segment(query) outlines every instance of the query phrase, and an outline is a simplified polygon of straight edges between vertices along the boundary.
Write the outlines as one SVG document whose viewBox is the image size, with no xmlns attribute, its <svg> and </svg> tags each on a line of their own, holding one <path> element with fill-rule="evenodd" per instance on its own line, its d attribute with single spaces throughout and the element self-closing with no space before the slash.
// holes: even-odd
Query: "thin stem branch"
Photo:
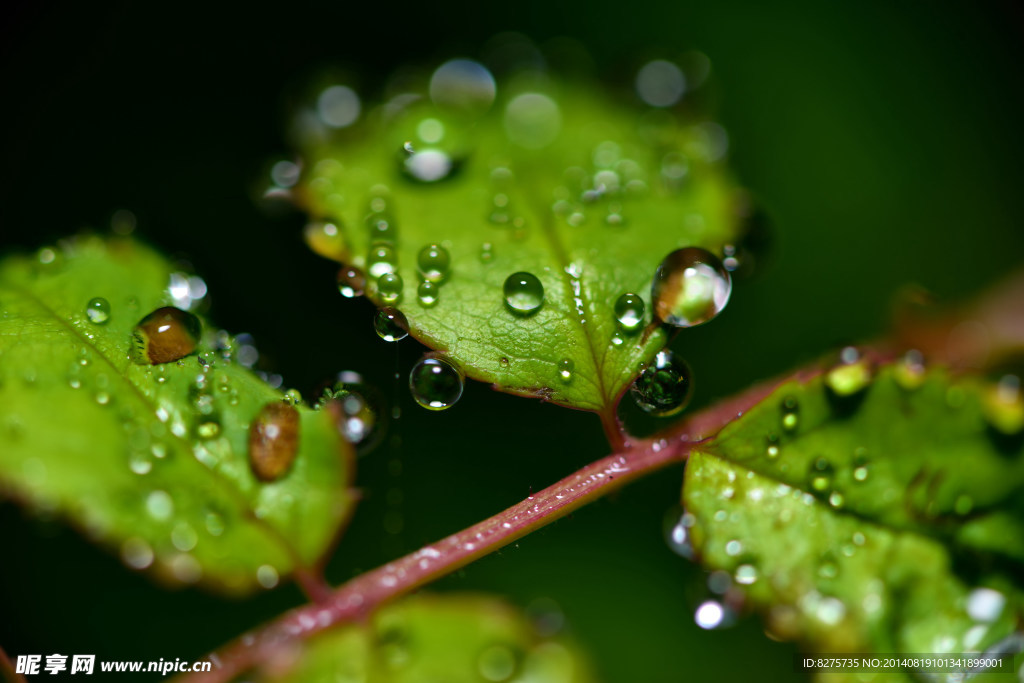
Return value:
<svg viewBox="0 0 1024 683">
<path fill-rule="evenodd" d="M 701 440 L 712 435 L 770 392 L 777 383 L 773 382 L 757 386 L 736 398 L 712 407 L 675 426 L 659 438 L 635 441 L 623 450 L 597 461 L 496 515 L 384 566 L 361 575 L 340 586 L 324 601 L 295 608 L 257 630 L 246 634 L 209 656 L 215 667 L 210 673 L 185 676 L 182 680 L 211 682 L 226 681 L 294 644 L 297 639 L 308 638 L 327 629 L 362 619 L 380 607 L 507 545 L 628 483 L 673 464 L 682 463 Z"/>
</svg>

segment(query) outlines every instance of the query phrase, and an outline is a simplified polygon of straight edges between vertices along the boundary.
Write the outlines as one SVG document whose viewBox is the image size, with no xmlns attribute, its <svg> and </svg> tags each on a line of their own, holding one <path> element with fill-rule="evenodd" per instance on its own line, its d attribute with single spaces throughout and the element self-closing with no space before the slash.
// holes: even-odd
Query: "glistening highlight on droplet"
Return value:
<svg viewBox="0 0 1024 683">
<path fill-rule="evenodd" d="M 505 302 L 510 311 L 518 315 L 527 316 L 534 314 L 541 308 L 544 298 L 544 289 L 539 279 L 533 274 L 526 272 L 518 272 L 508 276 L 504 284 L 503 290 Z"/>
<path fill-rule="evenodd" d="M 686 247 L 670 253 L 657 268 L 653 279 L 651 296 L 655 314 L 663 323 L 678 327 L 692 327 L 709 321 L 719 314 L 727 304 L 731 293 L 731 277 L 718 258 L 706 250 L 698 247 Z"/>
<path fill-rule="evenodd" d="M 132 336 L 133 343 L 132 356 L 137 363 L 156 365 L 176 361 L 194 352 L 201 336 L 201 323 L 195 315 L 174 307 L 161 307 L 145 317 L 135 326 Z"/>
</svg>

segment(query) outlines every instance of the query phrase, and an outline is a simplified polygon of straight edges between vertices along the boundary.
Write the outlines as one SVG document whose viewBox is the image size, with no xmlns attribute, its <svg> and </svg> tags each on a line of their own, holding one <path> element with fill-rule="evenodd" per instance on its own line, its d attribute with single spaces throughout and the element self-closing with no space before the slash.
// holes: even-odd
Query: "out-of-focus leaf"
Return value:
<svg viewBox="0 0 1024 683">
<path fill-rule="evenodd" d="M 346 681 L 365 683 L 425 683 L 429 681 L 444 681 L 448 683 L 479 683 L 489 681 L 515 683 L 584 683 L 592 680 L 589 666 L 578 650 L 563 638 L 542 635 L 531 621 L 514 608 L 495 598 L 476 595 L 426 596 L 407 599 L 378 611 L 367 626 L 351 626 L 328 632 L 303 645 L 300 650 L 288 650 L 266 664 L 258 680 L 278 682 L 293 681 L 307 683 Z"/>
<path fill-rule="evenodd" d="M 37 257 L 10 257 L 0 265 L 0 486 L 4 493 L 45 512 L 66 515 L 91 538 L 117 549 L 129 567 L 154 567 L 160 575 L 187 583 L 200 580 L 236 593 L 271 586 L 295 568 L 314 565 L 329 546 L 350 507 L 350 448 L 339 436 L 329 413 L 299 407 L 298 451 L 288 471 L 276 481 L 261 484 L 253 474 L 248 459 L 250 424 L 265 405 L 282 402 L 282 396 L 237 361 L 235 341 L 206 324 L 195 352 L 173 362 L 156 365 L 132 361 L 133 327 L 152 310 L 174 304 L 187 308 L 206 286 L 193 277 L 191 284 L 158 254 L 132 241 L 80 238 L 41 251 Z M 92 323 L 86 308 L 97 296 L 109 303 L 109 320 Z"/>
<path fill-rule="evenodd" d="M 1003 419 L 1019 407 L 1020 393 L 993 394 L 993 386 L 977 377 L 953 377 L 939 368 L 925 373 L 918 364 L 901 362 L 886 366 L 862 390 L 843 393 L 863 383 L 839 372 L 784 385 L 693 453 L 686 472 L 683 496 L 690 540 L 706 565 L 732 573 L 737 589 L 765 614 L 768 630 L 782 638 L 799 640 L 815 652 L 950 653 L 978 652 L 997 645 L 1018 629 L 1024 607 L 1020 585 L 1024 572 L 1024 463 L 1021 429 Z"/>
<path fill-rule="evenodd" d="M 295 194 L 316 221 L 308 231 L 309 242 L 321 254 L 361 269 L 368 277 L 367 293 L 380 303 L 371 255 L 374 245 L 387 243 L 395 250 L 394 269 L 402 280 L 399 308 L 407 317 L 413 337 L 453 359 L 470 376 L 510 393 L 541 397 L 565 406 L 602 412 L 614 405 L 639 371 L 666 342 L 665 332 L 652 322 L 651 286 L 655 269 L 666 255 L 680 247 L 700 246 L 721 257 L 725 246 L 736 242 L 746 202 L 724 167 L 725 133 L 718 125 L 674 110 L 641 110 L 612 103 L 596 85 L 574 87 L 545 76 L 542 80 L 522 79 L 500 84 L 488 113 L 475 117 L 436 100 L 403 95 L 370 110 L 358 123 L 331 131 L 312 108 L 300 117 L 297 135 L 306 171 Z M 506 305 L 503 288 L 507 278 L 522 271 L 537 276 L 543 288 L 543 303 L 533 315 L 517 315 Z M 431 306 L 418 296 L 420 251 L 433 243 L 445 247 L 451 264 Z M 646 303 L 642 324 L 631 334 L 619 329 L 613 307 L 624 293 L 638 293 Z M 414 177 L 432 174 L 440 177 L 427 183 Z"/>
</svg>

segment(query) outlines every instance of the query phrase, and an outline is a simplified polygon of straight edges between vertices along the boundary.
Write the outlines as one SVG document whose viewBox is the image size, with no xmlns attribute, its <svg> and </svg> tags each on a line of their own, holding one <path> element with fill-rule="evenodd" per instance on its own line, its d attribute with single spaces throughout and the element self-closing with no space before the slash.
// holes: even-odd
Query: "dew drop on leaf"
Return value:
<svg viewBox="0 0 1024 683">
<path fill-rule="evenodd" d="M 898 386 L 907 391 L 911 391 L 918 388 L 924 383 L 926 369 L 923 355 L 920 351 L 912 349 L 906 352 L 899 362 L 893 366 L 893 376 Z"/>
<path fill-rule="evenodd" d="M 376 211 L 371 213 L 366 217 L 365 222 L 369 231 L 371 244 L 379 242 L 391 244 L 397 242 L 398 236 L 397 224 L 392 216 L 388 213 L 384 211 Z"/>
<path fill-rule="evenodd" d="M 1005 436 L 1014 436 L 1024 432 L 1024 395 L 1022 395 L 1020 377 L 1015 374 L 1004 374 L 996 381 L 985 388 L 982 405 L 985 418 L 992 429 Z"/>
<path fill-rule="evenodd" d="M 675 251 L 668 255 L 657 268 L 653 279 L 651 296 L 655 314 L 663 323 L 678 327 L 690 327 L 707 322 L 720 313 L 728 302 L 731 291 L 731 277 L 717 257 L 706 250 L 698 247 L 687 247 Z"/>
<path fill-rule="evenodd" d="M 637 405 L 647 413 L 660 417 L 665 417 L 677 414 L 685 408 L 692 395 L 692 385 L 691 372 L 687 364 L 667 349 L 659 352 L 652 363 L 644 369 L 631 387 L 631 393 Z"/>
<path fill-rule="evenodd" d="M 547 146 L 557 138 L 561 128 L 561 112 L 557 103 L 546 95 L 539 93 L 524 93 L 509 101 L 504 112 L 504 126 L 509 139 L 520 146 L 531 149 L 539 149 Z"/>
<path fill-rule="evenodd" d="M 481 263 L 490 263 L 494 257 L 493 245 L 490 242 L 486 242 L 481 245 L 480 254 L 479 256 Z"/>
<path fill-rule="evenodd" d="M 643 325 L 644 319 L 645 305 L 643 300 L 638 294 L 632 293 L 624 293 L 617 300 L 614 307 L 614 314 L 620 328 L 626 332 L 634 332 L 640 329 Z"/>
<path fill-rule="evenodd" d="M 432 282 L 440 282 L 447 278 L 450 264 L 450 257 L 446 248 L 438 244 L 431 244 L 422 248 L 419 253 L 417 262 L 420 274 L 425 280 Z"/>
<path fill-rule="evenodd" d="M 391 272 L 387 272 L 378 277 L 377 282 L 378 293 L 383 303 L 392 304 L 398 303 L 401 298 L 403 286 L 402 278 L 397 273 Z"/>
<path fill-rule="evenodd" d="M 366 278 L 362 271 L 355 267 L 345 266 L 339 272 L 337 278 L 338 289 L 340 294 L 347 298 L 353 298 L 362 296 L 365 290 L 366 282 Z"/>
<path fill-rule="evenodd" d="M 666 543 L 672 551 L 688 560 L 694 559 L 695 552 L 692 542 L 691 530 L 696 523 L 696 518 L 688 512 L 681 512 L 678 508 L 674 508 L 665 516 L 665 535 Z"/>
<path fill-rule="evenodd" d="M 511 648 L 503 645 L 493 645 L 484 649 L 480 654 L 477 662 L 480 675 L 487 681 L 501 683 L 510 679 L 515 675 L 518 665 L 516 654 Z"/>
<path fill-rule="evenodd" d="M 436 69 L 430 78 L 429 91 L 431 99 L 438 107 L 468 115 L 478 115 L 483 113 L 491 106 L 496 94 L 496 83 L 490 71 L 480 63 L 465 59 L 454 59 L 446 62 Z"/>
<path fill-rule="evenodd" d="M 799 404 L 796 398 L 792 396 L 788 396 L 783 399 L 781 406 L 782 410 L 782 417 L 781 421 L 783 429 L 787 432 L 792 432 L 797 428 L 799 421 Z"/>
<path fill-rule="evenodd" d="M 267 483 L 281 478 L 290 468 L 297 454 L 299 441 L 299 414 L 295 407 L 282 401 L 275 401 L 264 406 L 250 426 L 248 442 L 250 466 L 256 478 Z"/>
<path fill-rule="evenodd" d="M 573 360 L 568 358 L 564 358 L 559 363 L 559 377 L 563 382 L 568 383 L 572 380 L 575 364 Z"/>
<path fill-rule="evenodd" d="M 812 464 L 809 475 L 809 484 L 811 489 L 816 492 L 822 493 L 830 489 L 832 485 L 832 478 L 834 473 L 834 469 L 831 463 L 825 457 L 818 457 Z"/>
<path fill-rule="evenodd" d="M 841 350 L 839 363 L 825 374 L 824 382 L 833 400 L 841 400 L 853 397 L 866 389 L 872 381 L 873 370 L 869 361 L 863 357 L 856 347 L 849 346 Z"/>
<path fill-rule="evenodd" d="M 526 272 L 518 272 L 509 276 L 505 281 L 503 289 L 505 302 L 510 311 L 518 315 L 527 316 L 534 314 L 542 307 L 544 296 L 544 289 L 539 279 L 533 274 Z"/>
<path fill-rule="evenodd" d="M 417 297 L 421 305 L 425 307 L 432 307 L 438 302 L 439 294 L 439 286 L 433 282 L 427 281 L 423 281 L 418 285 L 417 292 Z"/>
<path fill-rule="evenodd" d="M 405 157 L 402 161 L 401 169 L 406 177 L 416 182 L 427 184 L 438 182 L 451 177 L 457 169 L 458 163 L 446 152 L 440 149 L 434 148 L 415 149 L 410 142 L 405 144 Z"/>
<path fill-rule="evenodd" d="M 156 310 L 140 320 L 133 330 L 133 359 L 138 363 L 155 365 L 176 361 L 194 352 L 201 334 L 201 323 L 195 315 L 174 307 L 164 307 Z"/>
<path fill-rule="evenodd" d="M 372 244 L 367 260 L 369 275 L 373 278 L 378 278 L 385 274 L 394 272 L 397 264 L 397 255 L 394 249 L 390 244 L 382 242 Z"/>
<path fill-rule="evenodd" d="M 390 342 L 400 341 L 409 335 L 407 317 L 400 310 L 390 307 L 386 307 L 377 312 L 374 324 L 375 330 L 379 337 L 385 341 Z"/>
<path fill-rule="evenodd" d="M 418 362 L 411 371 L 409 378 L 410 391 L 414 399 L 421 406 L 429 410 L 444 410 L 455 404 L 463 393 L 463 373 L 445 359 L 437 357 L 427 357 Z"/>
<path fill-rule="evenodd" d="M 105 324 L 109 320 L 111 312 L 111 307 L 109 303 L 105 298 L 99 297 L 95 297 L 90 299 L 86 306 L 86 316 L 91 323 L 99 325 Z"/>
</svg>

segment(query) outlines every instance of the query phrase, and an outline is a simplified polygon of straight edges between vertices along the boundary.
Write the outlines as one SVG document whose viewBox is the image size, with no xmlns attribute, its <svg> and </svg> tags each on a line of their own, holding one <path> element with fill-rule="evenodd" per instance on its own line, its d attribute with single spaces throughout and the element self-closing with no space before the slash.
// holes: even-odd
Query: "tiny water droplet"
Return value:
<svg viewBox="0 0 1024 683">
<path fill-rule="evenodd" d="M 616 347 L 622 346 L 625 342 L 625 338 L 623 334 L 620 330 L 615 331 L 610 340 L 611 344 Z"/>
<path fill-rule="evenodd" d="M 146 541 L 137 537 L 132 537 L 125 540 L 121 547 L 121 557 L 125 564 L 131 568 L 138 570 L 144 569 L 150 566 L 154 559 L 154 552 Z"/>
<path fill-rule="evenodd" d="M 782 408 L 782 426 L 785 431 L 792 432 L 797 428 L 799 420 L 799 404 L 796 398 L 792 396 L 788 396 L 783 399 L 781 406 Z"/>
<path fill-rule="evenodd" d="M 390 304 L 394 304 L 398 303 L 402 296 L 403 284 L 402 278 L 396 273 L 392 272 L 387 272 L 378 277 L 377 282 L 377 287 L 380 298 L 384 303 Z"/>
<path fill-rule="evenodd" d="M 694 618 L 695 623 L 702 629 L 710 630 L 729 627 L 735 622 L 735 615 L 732 610 L 722 603 L 715 600 L 708 600 L 700 604 L 695 611 Z"/>
<path fill-rule="evenodd" d="M 269 590 L 277 586 L 279 579 L 279 575 L 277 571 L 273 566 L 266 564 L 259 566 L 256 573 L 258 583 L 264 588 Z"/>
<path fill-rule="evenodd" d="M 248 443 L 250 467 L 258 480 L 266 482 L 274 481 L 283 477 L 290 468 L 297 454 L 299 443 L 300 419 L 299 413 L 291 404 L 275 401 L 265 405 L 250 426 Z"/>
<path fill-rule="evenodd" d="M 338 225 L 332 222 L 309 222 L 304 229 L 304 238 L 308 246 L 316 253 L 327 258 L 337 259 L 342 257 L 347 252 L 347 246 L 343 234 Z"/>
<path fill-rule="evenodd" d="M 840 509 L 844 506 L 845 502 L 845 498 L 842 493 L 837 491 L 833 491 L 829 496 L 829 503 L 832 507 L 836 509 Z"/>
<path fill-rule="evenodd" d="M 653 363 L 644 369 L 631 387 L 631 393 L 638 406 L 648 413 L 660 417 L 665 417 L 677 414 L 685 408 L 692 395 L 692 385 L 691 372 L 687 364 L 667 349 L 659 352 L 655 357 Z"/>
<path fill-rule="evenodd" d="M 516 673 L 518 666 L 518 659 L 515 652 L 510 648 L 503 645 L 493 645 L 486 648 L 481 652 L 477 662 L 479 674 L 487 681 L 495 683 L 502 683 L 511 679 Z"/>
<path fill-rule="evenodd" d="M 172 362 L 188 356 L 195 351 L 201 335 L 201 323 L 195 315 L 174 307 L 163 307 L 154 311 L 140 320 L 133 330 L 133 343 L 132 356 L 136 363 L 155 365 Z"/>
<path fill-rule="evenodd" d="M 365 221 L 369 234 L 371 244 L 381 243 L 388 244 L 394 244 L 398 239 L 398 230 L 396 221 L 390 214 L 383 210 L 379 211 L 375 211 L 366 216 Z"/>
<path fill-rule="evenodd" d="M 422 281 L 417 288 L 417 297 L 421 305 L 428 308 L 434 306 L 438 301 L 440 289 L 438 285 L 430 281 Z"/>
<path fill-rule="evenodd" d="M 896 382 L 901 388 L 907 391 L 911 391 L 921 386 L 924 382 L 926 369 L 923 354 L 919 351 L 913 349 L 906 352 L 902 358 L 893 369 L 893 375 Z"/>
<path fill-rule="evenodd" d="M 205 440 L 216 438 L 220 433 L 220 425 L 217 421 L 211 420 L 207 420 L 200 423 L 196 429 L 197 436 L 202 439 L 207 439 Z"/>
<path fill-rule="evenodd" d="M 737 567 L 735 571 L 734 578 L 737 584 L 744 585 L 749 585 L 755 583 L 758 577 L 758 570 L 752 565 L 748 564 L 744 564 Z"/>
<path fill-rule="evenodd" d="M 408 328 L 408 322 L 406 317 L 402 312 L 395 308 L 389 307 L 385 307 L 376 314 L 374 325 L 376 331 L 379 337 L 385 341 L 390 342 L 397 342 L 407 337 L 409 333 Z"/>
<path fill-rule="evenodd" d="M 813 463 L 810 471 L 809 478 L 811 490 L 822 493 L 831 488 L 834 469 L 831 463 L 825 457 L 819 457 Z"/>
<path fill-rule="evenodd" d="M 559 363 L 559 376 L 563 382 L 568 383 L 572 380 L 575 364 L 573 360 L 568 358 L 564 358 Z"/>
<path fill-rule="evenodd" d="M 444 410 L 455 404 L 463 393 L 463 373 L 448 361 L 439 357 L 427 357 L 418 362 L 410 372 L 409 385 L 412 396 L 419 405 L 430 410 Z"/>
<path fill-rule="evenodd" d="M 172 499 L 167 492 L 160 490 L 156 490 L 149 493 L 146 499 L 145 506 L 147 511 L 150 516 L 159 521 L 165 521 L 171 517 L 174 508 Z"/>
<path fill-rule="evenodd" d="M 671 252 L 658 267 L 653 280 L 651 296 L 655 314 L 663 323 L 678 327 L 691 327 L 710 321 L 723 310 L 729 299 L 731 291 L 731 277 L 715 255 L 699 247 L 688 247 Z"/>
<path fill-rule="evenodd" d="M 643 300 L 638 294 L 632 293 L 624 293 L 617 300 L 614 307 L 614 314 L 620 328 L 626 332 L 634 332 L 638 330 L 643 326 L 644 320 L 645 305 Z"/>
<path fill-rule="evenodd" d="M 1021 388 L 1021 380 L 1018 375 L 1009 373 L 1001 375 L 998 380 L 985 387 L 982 398 L 982 405 L 983 413 L 992 430 L 1004 436 L 1011 437 L 1024 433 L 1024 395 Z"/>
<path fill-rule="evenodd" d="M 385 274 L 395 272 L 398 263 L 397 254 L 392 246 L 386 243 L 375 243 L 371 247 L 367 258 L 368 270 L 369 275 L 373 278 L 378 278 Z"/>
<path fill-rule="evenodd" d="M 489 263 L 493 260 L 494 256 L 493 250 L 493 246 L 490 242 L 486 242 L 481 245 L 480 254 L 479 256 L 482 263 Z"/>
<path fill-rule="evenodd" d="M 839 363 L 826 373 L 824 381 L 833 399 L 846 399 L 860 393 L 868 387 L 872 379 L 873 371 L 870 362 L 864 358 L 857 348 L 852 346 L 848 346 L 841 350 Z"/>
<path fill-rule="evenodd" d="M 509 276 L 505 281 L 503 290 L 506 304 L 510 311 L 518 315 L 527 316 L 534 314 L 541 308 L 544 298 L 544 291 L 543 286 L 538 278 L 529 272 L 518 272 Z"/>
<path fill-rule="evenodd" d="M 86 315 L 90 322 L 98 325 L 102 325 L 108 322 L 111 312 L 111 307 L 109 303 L 105 298 L 99 297 L 95 297 L 90 299 L 86 306 Z"/>
<path fill-rule="evenodd" d="M 664 527 L 666 542 L 672 551 L 688 560 L 694 559 L 695 553 L 692 542 L 691 530 L 696 524 L 695 516 L 687 512 L 680 512 L 678 507 L 671 510 L 666 514 Z"/>
<path fill-rule="evenodd" d="M 450 255 L 444 247 L 438 244 L 431 244 L 422 248 L 418 255 L 417 263 L 421 276 L 426 280 L 432 282 L 440 282 L 447 278 L 450 265 Z"/>
<path fill-rule="evenodd" d="M 355 298 L 364 294 L 366 283 L 366 277 L 360 269 L 347 266 L 338 271 L 337 283 L 340 294 L 347 298 Z"/>
<path fill-rule="evenodd" d="M 102 405 L 106 405 L 110 402 L 111 398 L 109 393 L 105 391 L 100 391 L 95 394 L 94 398 L 97 404 Z"/>
<path fill-rule="evenodd" d="M 406 178 L 419 183 L 428 184 L 443 181 L 453 176 L 461 164 L 442 149 L 433 148 L 415 149 L 409 142 L 404 145 L 404 157 L 401 162 L 401 169 Z"/>
</svg>

